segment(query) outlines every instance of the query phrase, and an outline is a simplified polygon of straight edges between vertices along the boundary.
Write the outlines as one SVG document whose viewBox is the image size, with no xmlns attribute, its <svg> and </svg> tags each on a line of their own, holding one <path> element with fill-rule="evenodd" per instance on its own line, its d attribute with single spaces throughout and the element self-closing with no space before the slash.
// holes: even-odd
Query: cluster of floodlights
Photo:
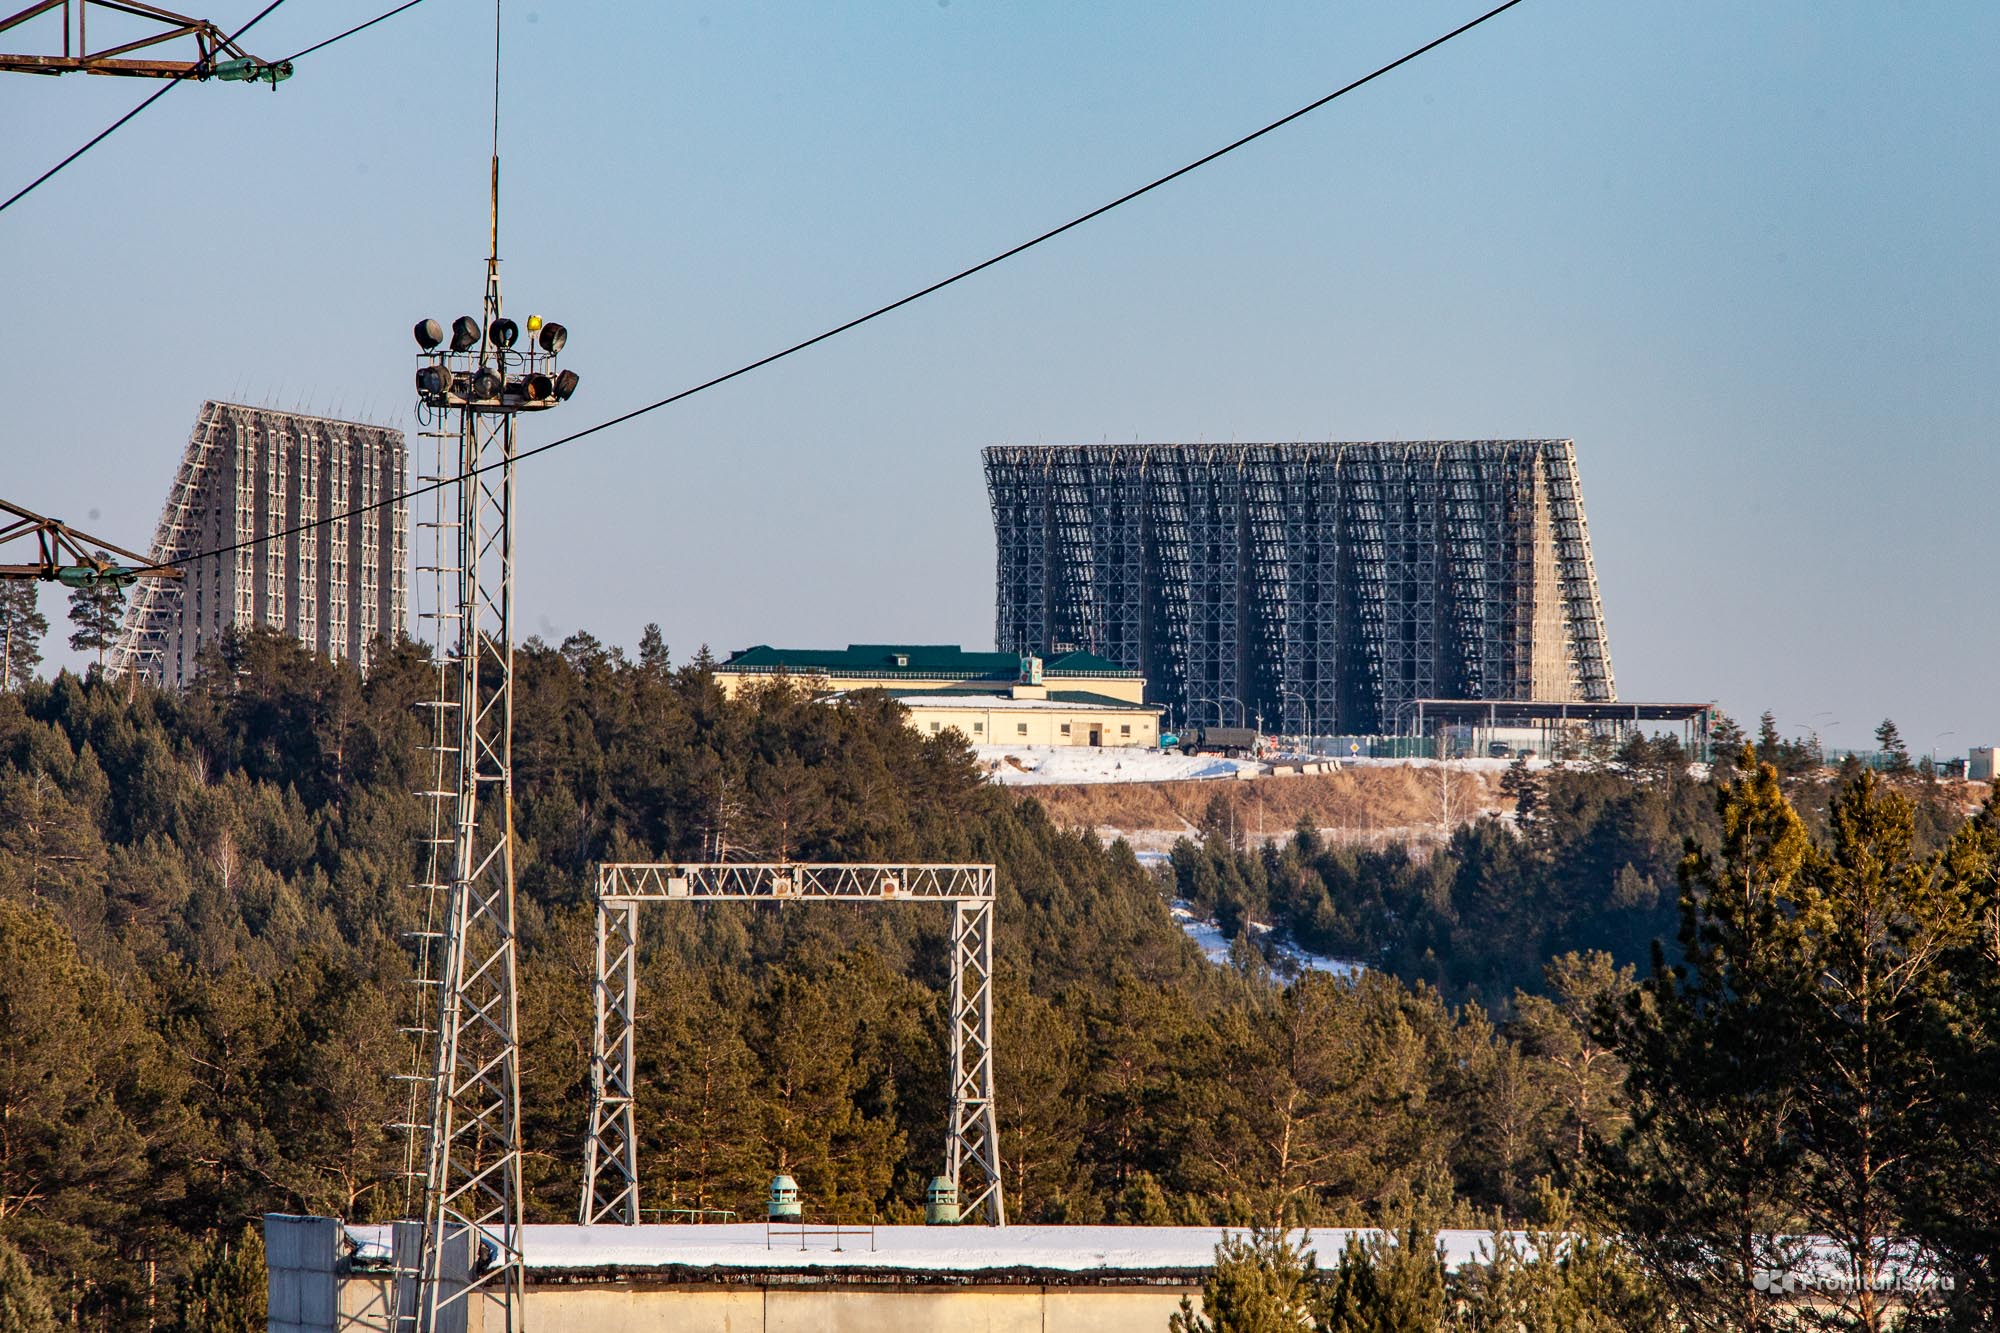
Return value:
<svg viewBox="0 0 2000 1333">
<path fill-rule="evenodd" d="M 487 411 L 541 410 L 571 397 L 580 381 L 575 371 L 557 368 L 554 360 L 567 341 L 566 327 L 531 315 L 525 329 L 535 342 L 516 351 L 522 330 L 511 318 L 495 318 L 484 331 L 472 316 L 459 316 L 451 326 L 448 346 L 445 331 L 435 319 L 424 319 L 415 326 L 414 335 L 424 357 L 415 377 L 420 400 L 431 407 L 464 407 Z"/>
</svg>

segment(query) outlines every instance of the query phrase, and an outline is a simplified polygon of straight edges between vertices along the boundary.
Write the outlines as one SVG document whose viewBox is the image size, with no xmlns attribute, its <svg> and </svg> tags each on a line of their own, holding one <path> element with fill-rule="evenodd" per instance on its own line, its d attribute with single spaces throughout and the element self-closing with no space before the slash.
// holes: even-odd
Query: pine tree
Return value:
<svg viewBox="0 0 2000 1333">
<path fill-rule="evenodd" d="M 1313 1326 L 1318 1276 L 1314 1258 L 1292 1242 L 1282 1229 L 1257 1228 L 1248 1235 L 1228 1235 L 1217 1245 L 1214 1266 L 1203 1283 L 1202 1312 L 1197 1314 L 1190 1299 L 1183 1295 L 1179 1312 L 1169 1317 L 1169 1333 L 1301 1333 Z"/>
<path fill-rule="evenodd" d="M 1620 1243 L 1601 1237 L 1574 1215 L 1569 1197 L 1544 1182 L 1537 1189 L 1536 1208 L 1542 1222 L 1522 1236 L 1497 1231 L 1484 1261 L 1463 1264 L 1447 1278 L 1451 1307 L 1445 1329 L 1463 1333 L 1668 1333 L 1668 1310 L 1660 1292 L 1638 1272 Z"/>
<path fill-rule="evenodd" d="M 74 1284 L 66 1294 L 89 1292 L 85 1313 L 96 1318 L 131 1271 L 115 1257 L 149 1238 L 150 1223 L 182 1196 L 191 1161 L 204 1147 L 184 1111 L 182 1082 L 141 1014 L 104 970 L 80 958 L 73 938 L 54 915 L 0 896 L 0 1122 L 7 1126 L 0 1162 L 0 1211 L 10 1238 L 34 1256 L 37 1266 Z"/>
<path fill-rule="evenodd" d="M 1511 1033 L 1528 1055 L 1560 1108 L 1558 1166 L 1572 1173 L 1584 1167 L 1590 1142 L 1615 1138 L 1625 1122 L 1623 1094 L 1624 1066 L 1592 1030 L 1592 1016 L 1601 1009 L 1617 1005 L 1635 986 L 1632 967 L 1616 968 L 1609 953 L 1568 953 L 1550 961 L 1545 970 L 1548 997 L 1517 992 Z"/>
<path fill-rule="evenodd" d="M 1756 752 L 1758 763 L 1777 766 L 1781 757 L 1782 739 L 1778 731 L 1774 714 L 1767 710 L 1760 716 Z"/>
<path fill-rule="evenodd" d="M 1748 737 L 1741 725 L 1728 715 L 1717 710 L 1710 727 L 1708 742 L 1711 771 L 1716 781 L 1725 781 L 1734 776 L 1742 753 L 1748 743 Z"/>
<path fill-rule="evenodd" d="M 1996 791 L 1973 819 L 1957 830 L 1941 857 L 1940 879 L 1965 895 L 1965 908 L 1980 927 L 1946 951 L 1927 999 L 1917 1058 L 1942 1073 L 1932 1098 L 1907 1108 L 1902 1128 L 1912 1148 L 1912 1160 L 1896 1179 L 1905 1234 L 1937 1257 L 1950 1283 L 1948 1318 L 1936 1326 L 1950 1331 L 2000 1328 L 2000 1120 L 1992 1112 L 2000 1102 L 2000 890 L 2000 791 Z"/>
<path fill-rule="evenodd" d="M 1788 910 L 1816 855 L 1802 823 L 1780 791 L 1775 769 L 1766 763 L 1727 787 L 1718 799 L 1724 834 L 1719 858 L 1692 852 L 1682 866 L 1681 941 L 1685 962 L 1669 967 L 1657 945 L 1652 975 L 1623 1004 L 1600 1009 L 1598 1033 L 1627 1065 L 1632 1122 L 1615 1143 L 1593 1143 L 1588 1197 L 1598 1218 L 1628 1239 L 1642 1263 L 1693 1327 L 1748 1333 L 1770 1327 L 1772 1299 L 1755 1285 L 1759 1274 L 1790 1266 L 1782 1240 L 1800 1177 L 1796 1097 L 1801 956 L 1800 934 Z"/>
<path fill-rule="evenodd" d="M 47 619 L 38 609 L 37 584 L 27 580 L 0 580 L 0 689 L 20 690 L 33 676 L 35 669 L 41 662 L 40 644 L 49 627 Z"/>
<path fill-rule="evenodd" d="M 1914 851 L 1913 802 L 1865 771 L 1841 787 L 1829 811 L 1832 850 L 1802 882 L 1797 908 L 1806 960 L 1799 1035 L 1811 1057 L 1801 1062 L 1796 1086 L 1803 1152 L 1799 1209 L 1811 1232 L 1831 1237 L 1844 1252 L 1856 1289 L 1837 1298 L 1854 1328 L 1879 1333 L 1887 1316 L 1878 1287 L 1896 1231 L 1898 1184 L 1924 1146 L 1907 1128 L 1909 1107 L 1930 1103 L 1944 1073 L 1920 1056 L 1920 1029 L 1945 955 L 1974 929 L 1960 892 Z"/>
<path fill-rule="evenodd" d="M 658 623 L 648 623 L 642 632 L 639 648 L 639 664 L 641 669 L 663 679 L 671 669 L 671 660 L 669 651 Z"/>
<path fill-rule="evenodd" d="M 1885 771 L 1894 774 L 1908 774 L 1912 767 L 1907 746 L 1893 720 L 1885 718 L 1877 728 L 1875 734 L 1878 746 L 1885 756 Z"/>
<path fill-rule="evenodd" d="M 123 586 L 113 579 L 102 579 L 74 589 L 69 598 L 68 620 L 77 627 L 68 642 L 73 651 L 96 652 L 98 669 L 102 669 L 105 651 L 116 641 L 123 617 L 126 595 Z M 95 554 L 101 562 L 110 563 L 109 553 L 100 550 Z"/>
<path fill-rule="evenodd" d="M 262 1237 L 254 1225 L 248 1225 L 233 1238 L 217 1234 L 205 1244 L 183 1289 L 178 1304 L 178 1333 L 261 1333 L 266 1328 L 268 1291 Z"/>
<path fill-rule="evenodd" d="M 1330 1272 L 1318 1325 L 1326 1333 L 1435 1333 L 1444 1326 L 1447 1309 L 1447 1279 L 1438 1243 L 1439 1209 L 1428 1187 L 1414 1196 L 1406 1196 L 1394 1205 L 1387 1227 L 1381 1231 L 1351 1234 L 1336 1266 Z"/>
<path fill-rule="evenodd" d="M 57 1333 L 58 1326 L 52 1312 L 47 1287 L 30 1268 L 18 1249 L 0 1235 L 0 1329 L 10 1333 Z"/>
</svg>

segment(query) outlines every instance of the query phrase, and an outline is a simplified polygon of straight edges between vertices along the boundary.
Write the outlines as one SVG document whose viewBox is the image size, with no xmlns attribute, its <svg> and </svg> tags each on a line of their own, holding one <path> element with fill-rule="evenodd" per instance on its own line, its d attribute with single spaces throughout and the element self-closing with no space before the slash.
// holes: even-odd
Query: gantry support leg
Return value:
<svg viewBox="0 0 2000 1333">
<path fill-rule="evenodd" d="M 988 901 L 954 902 L 952 928 L 950 1087 L 947 1135 L 947 1175 L 958 1189 L 962 1215 L 969 1218 L 983 1212 L 988 1223 L 1003 1227 L 1006 1222 L 994 1093 L 992 1003 L 993 903 Z"/>
<path fill-rule="evenodd" d="M 634 1108 L 637 977 L 636 959 L 638 903 L 631 900 L 608 900 L 600 896 L 597 903 L 593 1041 L 591 1057 L 591 1099 L 579 1223 L 639 1224 L 639 1188 Z"/>
</svg>

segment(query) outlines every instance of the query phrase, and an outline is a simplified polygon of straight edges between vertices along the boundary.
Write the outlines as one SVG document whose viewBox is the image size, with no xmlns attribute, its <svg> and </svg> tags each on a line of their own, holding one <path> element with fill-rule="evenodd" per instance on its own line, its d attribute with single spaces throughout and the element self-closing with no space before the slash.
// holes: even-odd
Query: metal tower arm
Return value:
<svg viewBox="0 0 2000 1333">
<path fill-rule="evenodd" d="M 181 578 L 182 569 L 153 567 L 149 558 L 0 499 L 0 545 L 32 536 L 36 540 L 39 558 L 34 564 L 0 564 L 0 580 L 30 580 L 57 581 L 73 587 L 103 581 L 129 582 L 136 578 Z M 137 568 L 127 568 L 101 558 L 100 551 L 130 559 Z"/>
<path fill-rule="evenodd" d="M 291 76 L 291 62 L 264 62 L 248 55 L 215 24 L 134 0 L 42 0 L 0 20 L 0 34 L 12 30 L 31 20 L 58 9 L 62 11 L 63 30 L 61 55 L 0 52 L 0 71 L 52 75 L 77 72 L 105 75 L 170 79 L 187 78 L 276 83 Z M 159 30 L 94 51 L 87 40 L 88 15 L 92 7 L 159 25 Z M 187 36 L 194 40 L 199 57 L 191 61 L 128 56 Z"/>
</svg>

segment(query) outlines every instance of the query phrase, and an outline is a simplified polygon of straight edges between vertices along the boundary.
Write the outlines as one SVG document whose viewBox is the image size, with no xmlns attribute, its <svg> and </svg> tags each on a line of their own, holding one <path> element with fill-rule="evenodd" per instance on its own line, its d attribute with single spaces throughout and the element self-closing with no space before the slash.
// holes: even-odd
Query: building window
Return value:
<svg viewBox="0 0 2000 1333">
<path fill-rule="evenodd" d="M 1066 722 L 1060 725 L 1060 734 L 1066 737 L 1071 735 L 1071 724 Z"/>
<path fill-rule="evenodd" d="M 1017 724 L 1017 735 L 1024 737 L 1028 734 L 1028 725 L 1024 722 Z"/>
<path fill-rule="evenodd" d="M 941 727 L 940 723 L 936 721 L 932 721 L 929 725 L 930 731 L 935 734 L 939 732 Z"/>
<path fill-rule="evenodd" d="M 1128 723 L 1120 726 L 1121 736 L 1128 737 L 1131 735 L 1131 727 Z"/>
<path fill-rule="evenodd" d="M 975 722 L 973 725 L 973 730 L 975 734 L 983 734 L 983 722 Z"/>
</svg>

